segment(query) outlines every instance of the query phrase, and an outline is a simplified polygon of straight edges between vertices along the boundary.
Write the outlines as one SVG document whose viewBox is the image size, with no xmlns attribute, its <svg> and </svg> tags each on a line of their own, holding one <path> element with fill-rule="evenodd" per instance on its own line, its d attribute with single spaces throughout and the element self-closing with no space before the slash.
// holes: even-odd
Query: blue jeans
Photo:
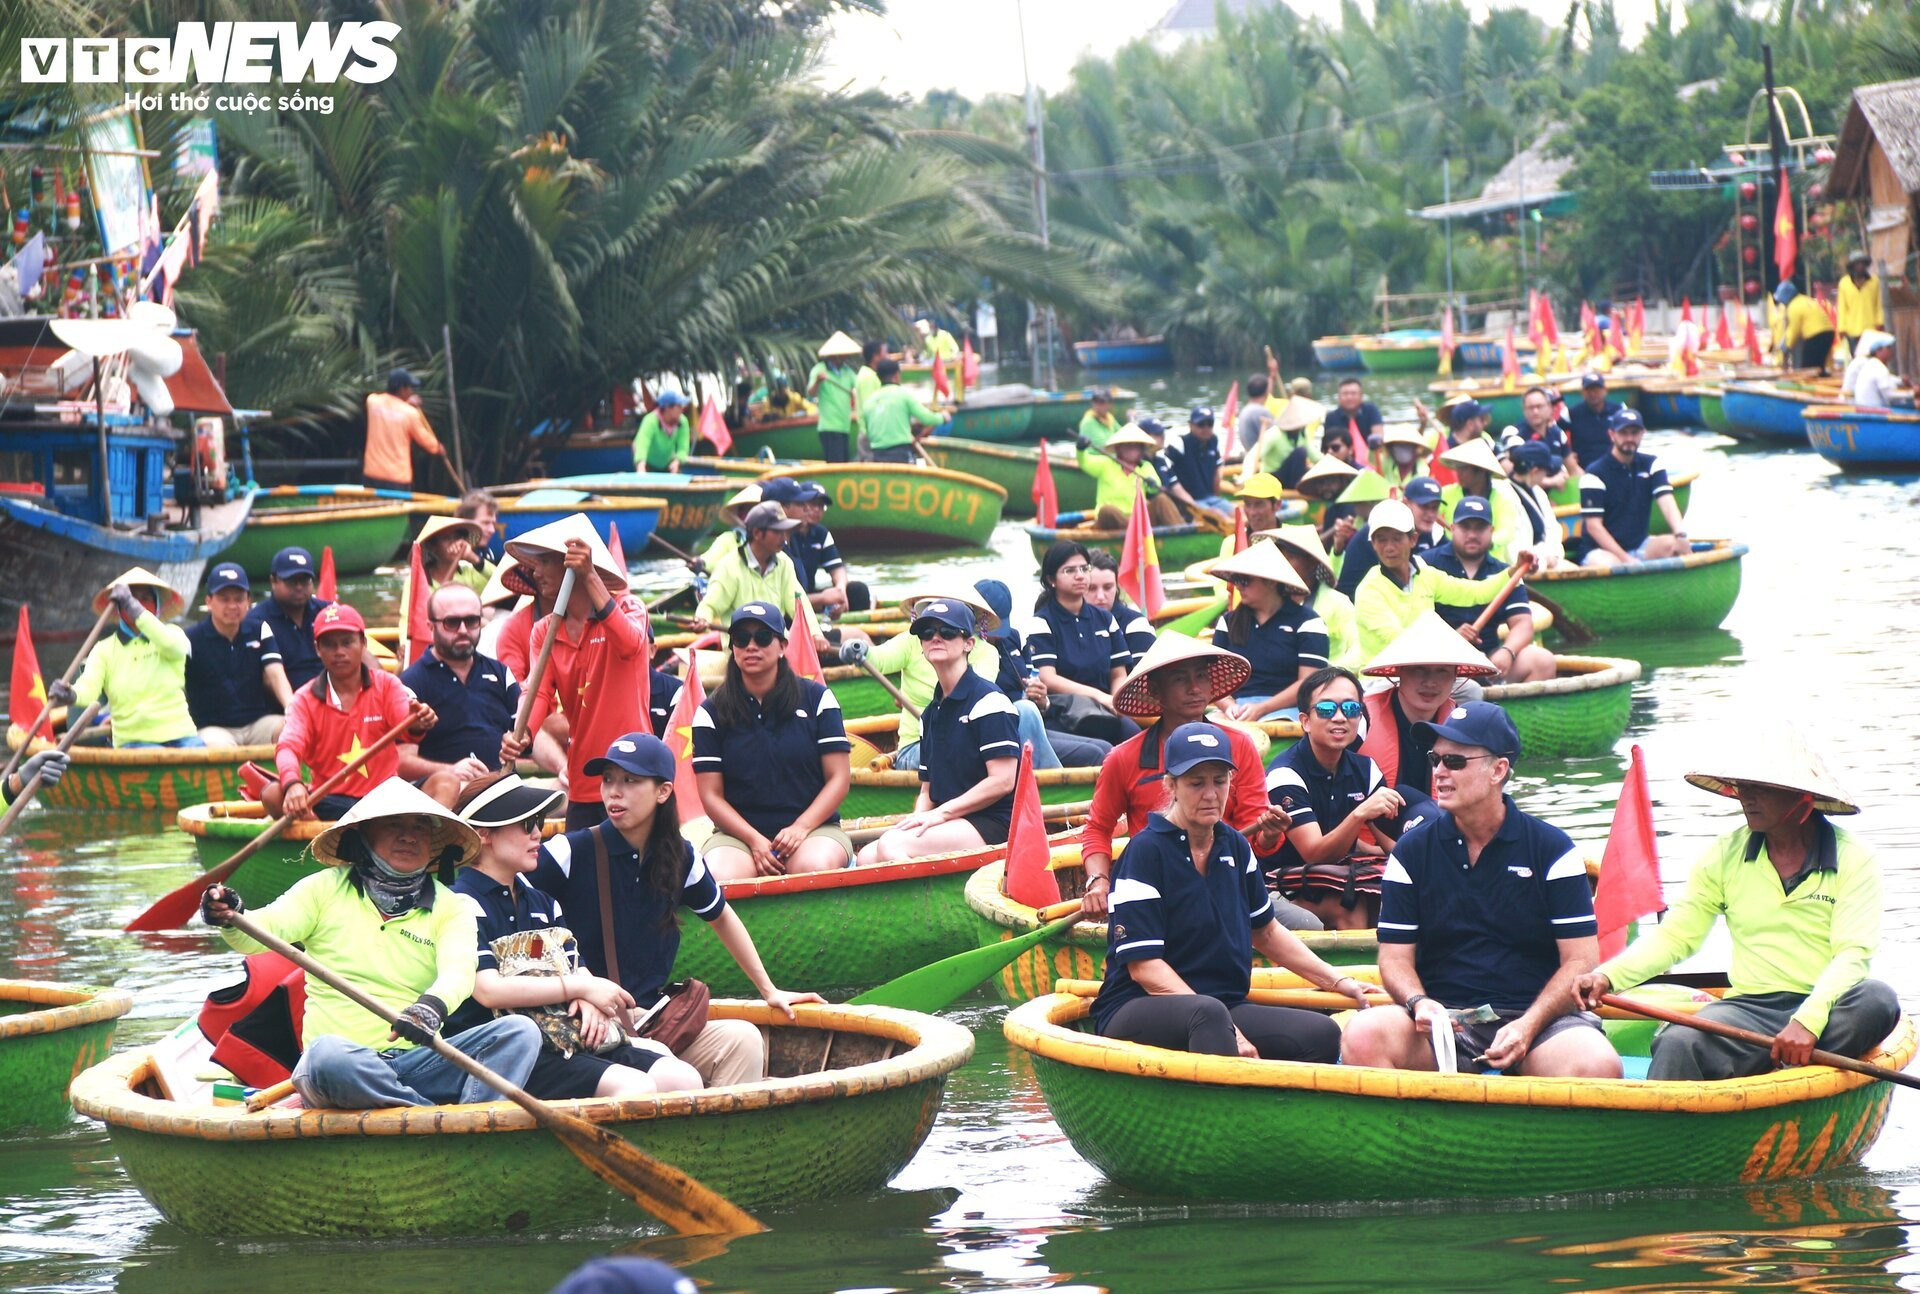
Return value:
<svg viewBox="0 0 1920 1294">
<path fill-rule="evenodd" d="M 205 748 L 206 742 L 196 733 L 164 742 L 127 742 L 122 745 L 121 749 L 146 748 Z"/>
<path fill-rule="evenodd" d="M 382 1052 L 329 1034 L 310 1040 L 293 1074 L 294 1084 L 309 1108 L 376 1109 L 410 1105 L 470 1104 L 504 1098 L 486 1083 L 468 1075 L 427 1047 Z M 500 1017 L 447 1039 L 454 1047 L 484 1064 L 511 1083 L 524 1086 L 531 1073 L 543 1041 L 538 1027 L 529 1016 L 512 1015 Z"/>
</svg>

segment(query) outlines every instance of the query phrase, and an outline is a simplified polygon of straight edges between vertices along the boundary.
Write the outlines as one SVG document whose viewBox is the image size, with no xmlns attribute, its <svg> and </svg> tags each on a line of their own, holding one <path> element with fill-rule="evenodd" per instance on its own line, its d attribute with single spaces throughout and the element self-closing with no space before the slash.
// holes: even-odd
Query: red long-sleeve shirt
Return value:
<svg viewBox="0 0 1920 1294">
<path fill-rule="evenodd" d="M 523 682 L 528 678 L 532 656 L 529 647 L 532 630 L 537 617 L 534 604 L 530 602 L 509 613 L 496 640 L 494 655 L 512 672 L 515 679 Z M 564 643 L 564 638 L 556 646 L 556 654 L 560 651 Z"/>
<path fill-rule="evenodd" d="M 302 764 L 312 770 L 316 785 L 358 757 L 359 753 L 407 716 L 414 697 L 397 677 L 362 666 L 362 686 L 351 708 L 344 709 L 326 673 L 295 692 L 275 752 L 276 769 L 283 787 L 301 779 Z M 332 793 L 360 797 L 399 772 L 398 743 L 392 743 L 377 753 Z"/>
<path fill-rule="evenodd" d="M 1149 813 L 1165 810 L 1170 797 L 1162 766 L 1163 733 L 1157 723 L 1115 748 L 1104 763 L 1096 783 L 1089 816 L 1082 833 L 1082 853 L 1112 853 L 1116 828 L 1124 814 L 1129 837 L 1145 828 Z M 1264 767 L 1252 739 L 1237 728 L 1225 726 L 1234 767 L 1225 822 L 1243 833 L 1248 833 L 1268 809 Z M 1151 765 L 1142 767 L 1149 738 L 1152 742 Z"/>
<path fill-rule="evenodd" d="M 638 598 L 624 592 L 616 596 L 616 608 L 603 620 L 588 622 L 578 643 L 570 644 L 563 630 L 530 713 L 529 732 L 537 732 L 556 703 L 569 720 L 568 793 L 571 802 L 599 802 L 601 779 L 585 775 L 584 764 L 605 754 L 614 740 L 632 731 L 650 731 L 648 626 L 646 608 Z M 537 659 L 552 620 L 544 619 L 534 626 L 529 640 L 530 656 Z"/>
</svg>

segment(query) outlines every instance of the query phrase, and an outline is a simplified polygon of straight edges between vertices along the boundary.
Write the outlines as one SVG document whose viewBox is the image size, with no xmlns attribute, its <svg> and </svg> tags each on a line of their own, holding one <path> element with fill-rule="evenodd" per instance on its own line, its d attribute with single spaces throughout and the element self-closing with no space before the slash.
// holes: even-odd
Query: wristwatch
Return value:
<svg viewBox="0 0 1920 1294">
<path fill-rule="evenodd" d="M 1417 1019 L 1417 1008 L 1420 1003 L 1429 999 L 1429 995 L 1422 993 L 1417 993 L 1410 996 L 1403 1005 L 1410 1017 Z"/>
</svg>

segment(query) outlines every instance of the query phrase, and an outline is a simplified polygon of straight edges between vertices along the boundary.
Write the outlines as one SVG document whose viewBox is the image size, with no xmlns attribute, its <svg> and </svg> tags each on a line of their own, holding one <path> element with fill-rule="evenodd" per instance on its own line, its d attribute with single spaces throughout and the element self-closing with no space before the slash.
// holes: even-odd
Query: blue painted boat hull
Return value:
<svg viewBox="0 0 1920 1294">
<path fill-rule="evenodd" d="M 610 543 L 613 530 L 617 527 L 623 551 L 631 557 L 637 557 L 646 547 L 658 524 L 661 509 L 654 504 L 628 508 L 615 499 L 599 502 L 526 507 L 509 504 L 500 508 L 499 520 L 504 542 L 509 542 L 523 534 L 578 512 L 587 516 L 602 539 Z"/>
<path fill-rule="evenodd" d="M 1357 349 L 1350 341 L 1343 339 L 1329 339 L 1312 342 L 1312 348 L 1316 364 L 1323 369 L 1338 371 L 1360 371 L 1363 366 Z"/>
<path fill-rule="evenodd" d="M 1654 391 L 1642 389 L 1638 398 L 1638 407 L 1647 425 L 1652 428 L 1691 428 L 1704 426 L 1698 395 L 1680 391 Z"/>
<path fill-rule="evenodd" d="M 1808 410 L 1803 421 L 1808 441 L 1823 457 L 1848 471 L 1880 470 L 1903 474 L 1920 472 L 1920 414 L 1835 407 Z"/>
<path fill-rule="evenodd" d="M 1096 368 L 1151 367 L 1171 365 L 1171 350 L 1162 339 L 1151 338 L 1132 341 L 1084 341 L 1074 343 L 1076 361 L 1081 367 Z"/>
<path fill-rule="evenodd" d="M 630 448 L 614 446 L 587 448 L 560 448 L 553 451 L 546 457 L 547 473 L 554 477 L 602 475 L 633 472 L 634 460 Z"/>
<path fill-rule="evenodd" d="M 1730 382 L 1722 392 L 1722 407 L 1729 434 L 1737 438 L 1777 441 L 1803 446 L 1808 443 L 1803 416 L 1812 401 L 1797 399 L 1776 392 Z"/>
</svg>

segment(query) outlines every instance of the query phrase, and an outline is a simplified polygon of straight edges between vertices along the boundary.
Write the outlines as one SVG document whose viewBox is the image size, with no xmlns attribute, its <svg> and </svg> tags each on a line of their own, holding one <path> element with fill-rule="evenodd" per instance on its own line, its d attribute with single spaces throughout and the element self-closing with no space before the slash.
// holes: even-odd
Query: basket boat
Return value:
<svg viewBox="0 0 1920 1294">
<path fill-rule="evenodd" d="M 0 1136 L 28 1129 L 58 1128 L 69 1120 L 68 1086 L 76 1074 L 106 1058 L 111 1049 L 116 1021 L 131 1009 L 132 997 L 122 990 L 0 978 Z"/>
<path fill-rule="evenodd" d="M 821 485 L 830 495 L 829 526 L 842 550 L 872 553 L 892 553 L 987 546 L 1011 491 L 1004 485 L 968 473 L 916 464 L 862 463 L 807 463 L 783 469 L 784 474 Z"/>
<path fill-rule="evenodd" d="M 972 440 L 1006 444 L 1029 444 L 1041 439 L 1071 441 L 1090 406 L 1094 387 L 1058 392 L 1034 391 L 1009 400 L 995 397 L 993 387 L 973 392 L 952 411 L 950 422 L 934 435 L 948 434 Z M 1116 407 L 1124 408 L 1134 399 L 1136 393 L 1115 388 L 1111 392 Z"/>
<path fill-rule="evenodd" d="M 1311 344 L 1312 351 L 1316 364 L 1323 369 L 1341 371 L 1356 371 L 1363 368 L 1357 346 L 1364 335 L 1331 335 L 1315 339 Z"/>
<path fill-rule="evenodd" d="M 1528 576 L 1530 594 L 1553 609 L 1563 630 L 1570 621 L 1597 635 L 1668 633 L 1717 628 L 1726 618 L 1738 597 L 1746 545 L 1727 540 L 1694 541 L 1692 554 L 1607 568 L 1564 566 Z"/>
<path fill-rule="evenodd" d="M 1830 393 L 1802 390 L 1769 381 L 1727 382 L 1722 388 L 1721 405 L 1727 434 L 1736 438 L 1771 441 L 1795 445 L 1807 445 L 1804 415 L 1810 407 L 1832 403 Z"/>
<path fill-rule="evenodd" d="M 333 548 L 336 573 L 341 576 L 364 575 L 391 561 L 430 515 L 451 515 L 459 501 L 453 497 L 343 485 L 285 486 L 256 492 L 253 509 L 239 535 L 219 556 L 239 564 L 255 579 L 267 576 L 274 553 L 287 546 L 302 546 L 317 557 L 325 546 Z"/>
<path fill-rule="evenodd" d="M 616 529 L 623 552 L 637 556 L 645 551 L 668 505 L 665 499 L 656 495 L 598 494 L 583 490 L 560 487 L 541 487 L 500 501 L 498 512 L 501 540 L 505 543 L 576 513 L 584 514 L 604 542 L 610 543 Z"/>
<path fill-rule="evenodd" d="M 122 749 L 77 744 L 70 748 L 71 764 L 59 782 L 42 788 L 37 798 L 49 807 L 92 810 L 175 811 L 213 801 L 237 799 L 241 792 L 240 765 L 251 759 L 271 766 L 275 747 L 183 748 L 143 747 Z M 18 748 L 21 736 L 18 728 L 9 728 L 8 746 Z M 55 744 L 43 738 L 32 743 L 32 752 L 50 749 Z"/>
<path fill-rule="evenodd" d="M 1920 470 L 1920 413 L 1848 406 L 1819 405 L 1808 408 L 1802 416 L 1806 434 L 1813 448 L 1829 461 L 1848 471 L 1885 470 L 1904 473 Z"/>
<path fill-rule="evenodd" d="M 632 1220 L 632 1206 L 591 1175 L 556 1139 L 509 1102 L 372 1111 L 302 1111 L 175 1103 L 159 1094 L 151 1050 L 121 1053 L 81 1074 L 74 1084 L 75 1108 L 103 1123 L 130 1179 L 169 1221 L 195 1234 L 222 1236 L 471 1237 L 547 1232 Z M 799 1005 L 797 1025 L 762 1004 L 714 1001 L 713 1017 L 748 1020 L 769 1030 L 769 1078 L 756 1083 L 622 1101 L 593 1099 L 552 1103 L 572 1114 L 607 1126 L 746 1208 L 773 1207 L 877 1191 L 915 1155 L 938 1114 L 946 1078 L 970 1057 L 974 1044 L 969 1031 L 935 1017 L 881 1008 Z"/>
<path fill-rule="evenodd" d="M 1007 492 L 1002 515 L 1015 520 L 1027 520 L 1037 515 L 1031 489 L 1040 453 L 1039 446 L 1016 446 L 937 435 L 924 442 L 929 455 L 943 468 L 994 482 Z M 1063 450 L 1049 449 L 1049 462 L 1061 510 L 1081 512 L 1094 510 L 1096 490 L 1094 480 L 1078 467 L 1069 439 Z"/>
<path fill-rule="evenodd" d="M 1193 523 L 1155 527 L 1153 533 L 1156 551 L 1162 571 L 1182 569 L 1194 563 L 1219 556 L 1223 535 L 1219 530 Z M 1100 529 L 1090 524 L 1091 512 L 1062 512 L 1053 528 L 1031 525 L 1024 527 L 1036 561 L 1043 560 L 1048 548 L 1059 539 L 1071 539 L 1088 547 L 1105 549 L 1118 557 L 1122 554 L 1125 542 L 1125 529 Z M 1304 501 L 1290 500 L 1281 504 L 1276 524 L 1292 524 L 1306 515 Z"/>
<path fill-rule="evenodd" d="M 538 489 L 570 489 L 607 498 L 651 495 L 664 503 L 654 532 L 662 539 L 680 548 L 692 548 L 722 524 L 720 509 L 739 487 L 732 478 L 714 474 L 690 475 L 625 470 L 605 473 L 535 479 L 490 489 L 497 498 L 515 497 Z M 630 555 L 637 560 L 642 554 L 633 550 Z"/>
<path fill-rule="evenodd" d="M 1485 688 L 1485 699 L 1502 705 L 1516 726 L 1527 759 L 1605 755 L 1611 751 L 1629 727 L 1633 684 L 1642 674 L 1640 663 L 1628 659 L 1555 655 L 1556 677 L 1527 683 L 1498 685 Z"/>
</svg>

